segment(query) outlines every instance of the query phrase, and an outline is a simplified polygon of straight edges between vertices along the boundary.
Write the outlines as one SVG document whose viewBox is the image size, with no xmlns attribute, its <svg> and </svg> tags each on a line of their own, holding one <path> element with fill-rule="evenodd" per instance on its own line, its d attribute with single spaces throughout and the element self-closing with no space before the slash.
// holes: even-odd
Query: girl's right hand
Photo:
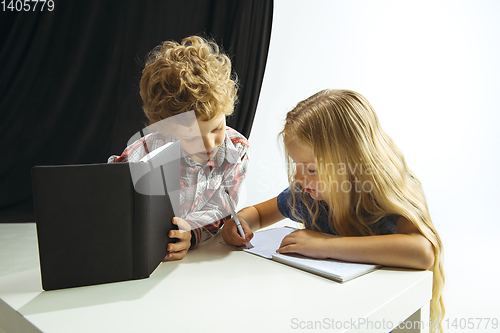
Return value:
<svg viewBox="0 0 500 333">
<path fill-rule="evenodd" d="M 238 215 L 238 218 L 241 224 L 243 230 L 245 234 L 245 239 L 238 233 L 236 222 L 232 219 L 226 221 L 222 229 L 222 235 L 225 243 L 235 246 L 243 246 L 250 241 L 253 237 L 253 233 L 245 219 Z"/>
</svg>

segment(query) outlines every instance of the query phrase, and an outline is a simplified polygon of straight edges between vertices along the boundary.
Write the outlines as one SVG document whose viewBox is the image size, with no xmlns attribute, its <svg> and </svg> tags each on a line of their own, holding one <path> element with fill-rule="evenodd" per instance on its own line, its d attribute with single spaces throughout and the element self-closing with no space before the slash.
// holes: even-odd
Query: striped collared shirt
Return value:
<svg viewBox="0 0 500 333">
<path fill-rule="evenodd" d="M 210 238 L 218 232 L 225 221 L 225 217 L 231 214 L 224 193 L 226 187 L 236 207 L 238 202 L 240 186 L 246 175 L 249 161 L 248 153 L 249 143 L 245 137 L 230 127 L 226 127 L 225 139 L 215 156 L 203 165 L 193 160 L 184 152 L 180 165 L 180 216 L 190 224 L 192 229 L 192 247 Z M 120 156 L 114 155 L 108 158 L 108 163 L 137 162 L 148 153 L 176 139 L 172 137 L 167 137 L 159 133 L 151 133 L 129 145 Z"/>
</svg>

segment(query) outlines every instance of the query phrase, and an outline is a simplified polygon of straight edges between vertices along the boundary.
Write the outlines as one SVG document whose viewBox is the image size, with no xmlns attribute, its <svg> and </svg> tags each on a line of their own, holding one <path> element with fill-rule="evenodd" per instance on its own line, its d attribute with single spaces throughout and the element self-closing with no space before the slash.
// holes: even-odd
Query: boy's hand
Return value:
<svg viewBox="0 0 500 333">
<path fill-rule="evenodd" d="M 248 224 L 243 218 L 238 215 L 239 220 L 241 224 L 243 230 L 245 234 L 245 239 L 239 233 L 234 219 L 229 219 L 231 220 L 226 221 L 222 229 L 222 235 L 225 242 L 230 245 L 239 246 L 243 246 L 253 238 L 253 233 Z"/>
<path fill-rule="evenodd" d="M 179 260 L 184 258 L 191 245 L 191 228 L 189 224 L 184 220 L 178 217 L 173 217 L 172 223 L 178 226 L 179 230 L 172 230 L 168 233 L 170 238 L 178 238 L 178 241 L 175 243 L 171 243 L 167 245 L 167 249 L 169 252 L 163 260 L 164 261 Z"/>
</svg>

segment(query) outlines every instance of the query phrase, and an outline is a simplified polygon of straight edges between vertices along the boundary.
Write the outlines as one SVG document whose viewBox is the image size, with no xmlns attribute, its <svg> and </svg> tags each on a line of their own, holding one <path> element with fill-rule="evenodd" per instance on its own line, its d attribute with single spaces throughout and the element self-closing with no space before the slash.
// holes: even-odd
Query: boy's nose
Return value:
<svg viewBox="0 0 500 333">
<path fill-rule="evenodd" d="M 204 145 L 206 149 L 206 150 L 210 150 L 214 148 L 215 148 L 215 140 L 208 138 L 204 138 Z"/>
</svg>

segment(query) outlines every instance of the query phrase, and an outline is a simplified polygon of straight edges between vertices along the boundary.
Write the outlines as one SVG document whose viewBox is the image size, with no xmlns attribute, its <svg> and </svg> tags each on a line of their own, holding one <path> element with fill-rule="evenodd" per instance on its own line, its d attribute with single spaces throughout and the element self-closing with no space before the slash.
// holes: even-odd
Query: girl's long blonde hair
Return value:
<svg viewBox="0 0 500 333">
<path fill-rule="evenodd" d="M 374 234 L 372 226 L 382 218 L 391 215 L 399 215 L 412 222 L 432 244 L 434 248 L 434 264 L 430 269 L 433 273 L 433 296 L 431 302 L 431 327 L 438 331 L 442 331 L 441 321 L 444 316 L 444 306 L 442 295 L 445 280 L 443 268 L 443 248 L 441 240 L 432 222 L 420 182 L 407 166 L 403 154 L 383 130 L 371 105 L 363 96 L 353 91 L 328 89 L 319 92 L 301 102 L 287 114 L 285 126 L 280 135 L 285 140 L 297 140 L 301 144 L 311 149 L 316 159 L 316 166 L 321 185 L 325 191 L 322 194 L 329 208 L 329 225 L 336 234 L 343 236 L 365 236 Z M 294 165 L 284 147 L 287 157 L 289 182 L 292 189 L 299 192 L 300 197 L 313 217 L 313 229 L 320 229 L 315 222 L 319 205 L 294 182 Z"/>
</svg>

